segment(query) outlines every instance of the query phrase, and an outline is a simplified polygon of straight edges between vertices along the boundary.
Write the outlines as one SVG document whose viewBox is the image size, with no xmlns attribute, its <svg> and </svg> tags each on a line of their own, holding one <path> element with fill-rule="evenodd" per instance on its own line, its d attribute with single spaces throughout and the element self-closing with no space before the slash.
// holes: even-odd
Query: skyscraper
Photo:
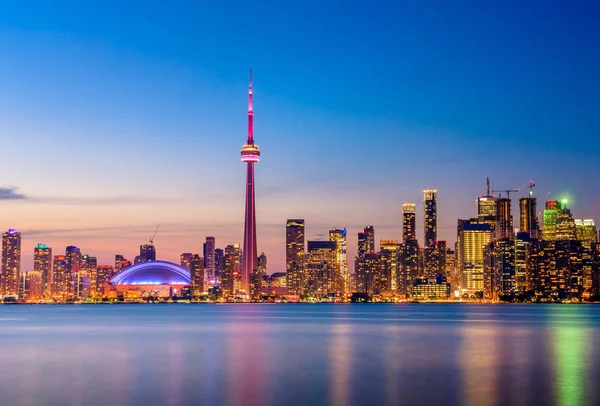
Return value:
<svg viewBox="0 0 600 406">
<path fill-rule="evenodd" d="M 80 298 L 80 273 L 82 265 L 82 256 L 79 248 L 74 246 L 67 246 L 65 255 L 66 267 L 66 277 L 65 282 L 67 285 L 66 289 L 67 298 Z"/>
<path fill-rule="evenodd" d="M 484 196 L 480 196 L 477 200 L 477 205 L 478 219 L 480 223 L 485 223 L 490 225 L 493 233 L 495 232 L 497 209 L 497 200 L 491 193 L 490 180 L 488 176 L 487 180 L 486 195 Z"/>
<path fill-rule="evenodd" d="M 112 266 L 108 265 L 99 265 L 96 270 L 96 274 L 95 289 L 97 296 L 101 297 L 105 296 L 104 294 L 104 290 L 106 283 L 118 272 Z"/>
<path fill-rule="evenodd" d="M 479 223 L 478 219 L 462 220 L 459 219 L 457 230 L 457 263 L 461 277 L 461 287 L 471 293 L 479 292 L 483 291 L 484 261 L 484 248 L 492 239 L 491 225 Z"/>
<path fill-rule="evenodd" d="M 349 277 L 348 272 L 347 262 L 347 258 L 346 229 L 336 229 L 338 228 L 329 231 L 329 240 L 336 242 L 336 257 L 338 269 L 337 271 L 342 284 L 341 288 L 342 292 L 345 292 Z"/>
<path fill-rule="evenodd" d="M 304 279 L 304 265 L 305 243 L 305 224 L 304 219 L 288 219 L 286 223 L 286 277 L 287 289 L 289 294 L 302 294 Z"/>
<path fill-rule="evenodd" d="M 156 249 L 154 245 L 155 244 L 149 243 L 151 244 L 146 244 L 140 245 L 140 253 L 138 257 L 137 255 L 134 262 L 136 263 L 136 264 L 144 262 L 155 261 L 156 259 Z"/>
<path fill-rule="evenodd" d="M 433 247 L 437 239 L 437 190 L 424 190 L 424 247 Z"/>
<path fill-rule="evenodd" d="M 38 244 L 34 249 L 34 271 L 40 272 L 41 278 L 41 293 L 43 296 L 50 297 L 51 295 L 52 273 L 52 249 L 44 244 Z"/>
<path fill-rule="evenodd" d="M 260 152 L 258 146 L 254 144 L 253 131 L 253 118 L 252 71 L 250 71 L 250 80 L 248 100 L 248 136 L 246 145 L 244 145 L 241 151 L 241 161 L 247 164 L 246 175 L 246 201 L 245 214 L 244 237 L 241 269 L 241 288 L 244 292 L 249 293 L 249 278 L 253 271 L 257 269 L 257 248 L 256 229 L 255 206 L 254 164 L 260 161 Z"/>
<path fill-rule="evenodd" d="M 358 249 L 357 256 L 361 256 L 368 253 L 375 253 L 375 241 L 374 228 L 371 224 L 365 227 L 363 233 L 358 233 Z"/>
<path fill-rule="evenodd" d="M 538 230 L 539 227 L 537 217 L 537 207 L 536 198 L 531 196 L 526 198 L 522 198 L 519 200 L 520 210 L 520 231 L 529 233 L 532 238 L 537 238 Z"/>
<path fill-rule="evenodd" d="M 552 241 L 556 240 L 556 224 L 559 213 L 561 209 L 560 202 L 558 201 L 547 201 L 545 205 L 545 209 L 543 213 L 543 231 L 542 235 L 544 240 L 548 241 Z"/>
<path fill-rule="evenodd" d="M 242 254 L 239 243 L 225 246 L 225 252 L 224 256 L 225 260 L 225 268 L 222 275 L 221 285 L 225 294 L 232 295 L 238 293 L 241 287 L 241 264 Z"/>
<path fill-rule="evenodd" d="M 215 281 L 219 280 L 221 272 L 223 271 L 225 266 L 224 257 L 224 253 L 223 249 L 217 248 L 215 250 Z"/>
<path fill-rule="evenodd" d="M 51 293 L 53 298 L 57 300 L 66 300 L 69 296 L 71 281 L 71 276 L 67 264 L 66 257 L 63 255 L 56 255 L 53 260 L 52 283 Z"/>
<path fill-rule="evenodd" d="M 205 272 L 207 280 L 215 280 L 215 252 L 216 246 L 215 241 L 215 237 L 206 237 L 206 241 L 203 245 L 204 265 Z"/>
<path fill-rule="evenodd" d="M 256 271 L 252 274 L 251 281 L 251 292 L 254 297 L 259 297 L 261 293 L 263 286 L 263 281 L 267 274 L 267 256 L 263 251 L 258 258 L 258 266 Z"/>
<path fill-rule="evenodd" d="M 197 254 L 192 254 L 189 259 L 188 269 L 190 270 L 190 279 L 191 283 L 192 295 L 198 297 L 205 289 L 205 264 L 206 262 L 204 258 Z"/>
<path fill-rule="evenodd" d="M 93 296 L 97 293 L 95 290 L 96 289 L 97 267 L 97 258 L 86 254 L 82 256 L 81 269 L 79 279 L 79 297 L 82 298 Z"/>
<path fill-rule="evenodd" d="M 581 220 L 576 218 L 575 222 L 576 226 L 577 240 L 581 240 L 586 248 L 591 249 L 592 244 L 598 241 L 598 236 L 594 220 L 590 219 Z"/>
<path fill-rule="evenodd" d="M 191 253 L 182 253 L 180 256 L 180 265 L 185 268 L 191 271 L 191 267 L 190 265 L 193 254 Z"/>
<path fill-rule="evenodd" d="M 416 205 L 407 203 L 403 205 L 402 209 L 403 217 L 403 238 L 404 242 L 411 240 L 416 240 Z"/>
<path fill-rule="evenodd" d="M 567 206 L 568 200 L 564 198 L 561 202 L 561 209 L 558 214 L 556 221 L 556 240 L 576 240 L 577 236 L 575 220 L 573 216 Z"/>
<path fill-rule="evenodd" d="M 128 267 L 132 265 L 131 261 L 127 260 L 124 256 L 120 254 L 116 254 L 115 257 L 115 261 L 114 270 L 115 274 L 120 272 Z"/>
<path fill-rule="evenodd" d="M 337 271 L 338 267 L 337 257 L 336 253 L 338 244 L 334 241 L 308 241 L 308 248 L 306 266 L 309 281 L 307 285 L 309 293 L 317 297 L 342 293 L 342 282 L 340 276 Z"/>
<path fill-rule="evenodd" d="M 3 295 L 19 295 L 21 264 L 21 233 L 11 229 L 2 234 L 2 264 L 0 278 L 1 276 L 1 289 Z"/>
<path fill-rule="evenodd" d="M 513 219 L 511 207 L 511 200 L 508 198 L 498 198 L 496 201 L 497 209 L 496 214 L 495 237 L 497 239 L 508 238 L 513 236 L 514 232 L 513 223 Z"/>
</svg>

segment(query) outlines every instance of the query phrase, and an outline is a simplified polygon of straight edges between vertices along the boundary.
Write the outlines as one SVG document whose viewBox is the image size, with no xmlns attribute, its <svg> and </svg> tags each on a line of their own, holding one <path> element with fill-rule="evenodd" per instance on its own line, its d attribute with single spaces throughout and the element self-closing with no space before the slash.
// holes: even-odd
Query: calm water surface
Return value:
<svg viewBox="0 0 600 406">
<path fill-rule="evenodd" d="M 464 305 L 438 304 L 256 305 L 112 305 L 0 306 L 0 405 L 9 405 L 315 405 L 428 405 L 432 404 L 467 405 L 600 405 L 600 306 L 572 305 Z"/>
</svg>

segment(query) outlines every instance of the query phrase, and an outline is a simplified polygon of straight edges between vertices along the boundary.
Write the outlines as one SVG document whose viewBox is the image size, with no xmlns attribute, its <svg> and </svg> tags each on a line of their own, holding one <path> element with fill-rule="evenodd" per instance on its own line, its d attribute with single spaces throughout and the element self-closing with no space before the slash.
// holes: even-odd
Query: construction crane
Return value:
<svg viewBox="0 0 600 406">
<path fill-rule="evenodd" d="M 154 240 L 155 238 L 160 225 L 157 225 L 157 226 L 154 233 L 152 237 L 149 238 L 149 240 L 150 244 L 154 245 Z"/>
<path fill-rule="evenodd" d="M 533 195 L 533 188 L 536 186 L 532 180 L 531 180 L 528 185 L 524 186 L 524 188 L 529 188 L 529 197 L 531 198 Z"/>
<path fill-rule="evenodd" d="M 501 198 L 501 193 L 506 193 L 508 198 L 510 199 L 510 193 L 518 193 L 519 191 L 519 189 L 515 189 L 517 190 L 493 190 L 490 192 L 494 193 L 498 193 L 498 197 Z"/>
</svg>

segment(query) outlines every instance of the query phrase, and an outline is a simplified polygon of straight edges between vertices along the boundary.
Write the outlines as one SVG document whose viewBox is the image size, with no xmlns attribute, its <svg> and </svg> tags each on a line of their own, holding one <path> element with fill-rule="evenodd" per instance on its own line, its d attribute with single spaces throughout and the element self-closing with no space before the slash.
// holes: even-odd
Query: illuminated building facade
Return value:
<svg viewBox="0 0 600 406">
<path fill-rule="evenodd" d="M 242 254 L 239 243 L 236 243 L 231 245 L 227 245 L 225 249 L 225 268 L 221 280 L 221 286 L 225 294 L 232 295 L 239 293 L 241 284 L 241 266 Z"/>
<path fill-rule="evenodd" d="M 496 201 L 497 207 L 496 216 L 495 235 L 495 239 L 512 238 L 514 234 L 513 220 L 511 204 L 511 200 L 508 198 L 498 198 Z"/>
<path fill-rule="evenodd" d="M 286 223 L 286 269 L 287 287 L 288 293 L 298 295 L 302 293 L 305 281 L 304 268 L 305 244 L 305 223 L 304 219 L 288 219 Z"/>
<path fill-rule="evenodd" d="M 336 229 L 338 228 L 329 231 L 329 240 L 336 243 L 336 258 L 337 268 L 336 273 L 338 274 L 337 278 L 339 278 L 341 284 L 341 292 L 344 293 L 346 292 L 346 286 L 348 282 L 349 276 L 348 268 L 347 263 L 347 248 L 346 229 Z"/>
<path fill-rule="evenodd" d="M 223 271 L 225 266 L 224 257 L 224 250 L 220 248 L 216 248 L 215 251 L 215 277 L 214 281 L 216 282 L 220 280 L 220 275 L 222 271 Z"/>
<path fill-rule="evenodd" d="M 402 235 L 405 242 L 409 240 L 416 240 L 416 204 L 405 203 L 402 207 L 403 227 L 403 231 Z"/>
<path fill-rule="evenodd" d="M 556 240 L 556 226 L 559 212 L 561 211 L 561 206 L 559 201 L 547 201 L 545 205 L 545 209 L 543 213 L 543 229 L 542 234 L 543 240 L 550 241 Z"/>
<path fill-rule="evenodd" d="M 118 254 L 116 255 L 115 256 L 115 261 L 114 270 L 116 273 L 120 272 L 133 264 L 122 255 Z"/>
<path fill-rule="evenodd" d="M 243 249 L 241 265 L 241 290 L 248 294 L 249 290 L 249 281 L 250 275 L 258 268 L 257 255 L 256 220 L 255 211 L 254 165 L 260 161 L 260 152 L 258 146 L 254 144 L 253 131 L 253 105 L 252 82 L 252 73 L 250 70 L 250 81 L 248 99 L 248 136 L 247 141 L 241 151 L 241 161 L 246 164 L 246 201 Z"/>
<path fill-rule="evenodd" d="M 80 274 L 82 267 L 82 255 L 80 249 L 74 246 L 67 246 L 65 254 L 66 268 L 67 270 L 65 283 L 67 284 L 67 297 L 70 299 L 76 299 L 80 298 Z"/>
<path fill-rule="evenodd" d="M 191 253 L 182 253 L 180 256 L 180 265 L 185 268 L 189 270 L 191 270 L 191 260 L 193 256 L 193 254 Z"/>
<path fill-rule="evenodd" d="M 520 232 L 528 232 L 531 238 L 537 238 L 538 234 L 539 226 L 537 216 L 537 199 L 534 197 L 529 197 L 527 198 L 521 198 L 519 201 L 520 225 Z"/>
<path fill-rule="evenodd" d="M 380 256 L 375 253 L 368 253 L 356 258 L 355 279 L 356 277 L 355 288 L 356 292 L 364 293 L 372 297 L 374 294 L 379 293 L 378 290 L 380 266 Z"/>
<path fill-rule="evenodd" d="M 309 295 L 316 297 L 322 297 L 327 295 L 338 294 L 342 294 L 342 282 L 340 273 L 338 272 L 337 243 L 334 241 L 308 241 L 308 249 L 305 267 L 308 277 L 308 281 L 307 286 Z"/>
<path fill-rule="evenodd" d="M 420 259 L 420 248 L 417 240 L 407 240 L 400 246 L 399 259 L 399 271 L 397 274 L 397 280 L 396 284 L 398 293 L 402 295 L 410 293 L 409 289 L 414 283 L 421 273 L 422 266 L 422 262 Z"/>
<path fill-rule="evenodd" d="M 43 298 L 42 293 L 42 286 L 41 273 L 38 271 L 30 271 L 28 272 L 22 272 L 21 276 L 19 298 L 24 299 L 30 302 L 40 301 Z"/>
<path fill-rule="evenodd" d="M 206 262 L 204 258 L 198 254 L 192 254 L 189 259 L 189 264 L 187 268 L 190 272 L 190 283 L 193 296 L 198 296 L 206 290 L 205 287 L 206 274 L 205 267 Z"/>
<path fill-rule="evenodd" d="M 561 210 L 558 214 L 556 222 L 556 235 L 555 239 L 558 241 L 563 240 L 577 240 L 577 233 L 575 221 L 570 211 L 566 206 L 563 200 L 563 206 Z"/>
<path fill-rule="evenodd" d="M 108 297 L 122 297 L 126 299 L 155 298 L 182 297 L 190 284 L 190 271 L 176 264 L 165 261 L 146 261 L 128 268 L 112 277 L 106 286 L 105 295 Z"/>
<path fill-rule="evenodd" d="M 424 190 L 424 202 L 423 200 L 424 208 L 424 247 L 433 247 L 437 239 L 437 190 Z"/>
<path fill-rule="evenodd" d="M 0 286 L 2 295 L 19 295 L 21 264 L 21 233 L 11 229 L 2 234 L 2 264 L 0 276 Z"/>
<path fill-rule="evenodd" d="M 398 275 L 400 271 L 399 261 L 400 257 L 400 245 L 398 240 L 380 240 L 380 270 L 379 274 L 381 281 L 376 281 L 377 287 L 383 292 L 404 294 L 405 292 L 398 291 Z"/>
<path fill-rule="evenodd" d="M 207 280 L 211 281 L 216 279 L 216 271 L 215 266 L 216 262 L 215 259 L 216 241 L 215 237 L 209 237 L 206 237 L 206 241 L 203 245 L 204 265 L 205 272 Z"/>
<path fill-rule="evenodd" d="M 113 266 L 107 265 L 99 265 L 96 270 L 95 291 L 97 297 L 104 297 L 105 293 L 105 286 L 116 273 L 118 273 Z"/>
<path fill-rule="evenodd" d="M 411 299 L 420 300 L 446 300 L 450 298 L 451 290 L 450 284 L 443 275 L 433 278 L 418 278 L 411 287 Z"/>
<path fill-rule="evenodd" d="M 491 225 L 479 223 L 478 219 L 471 219 L 469 220 L 458 220 L 457 235 L 457 263 L 461 277 L 461 288 L 472 293 L 483 291 L 483 284 L 484 248 L 492 239 Z"/>
<path fill-rule="evenodd" d="M 358 233 L 358 247 L 357 256 L 361 256 L 368 253 L 375 253 L 375 238 L 374 227 L 370 225 L 367 225 L 362 233 Z"/>
<path fill-rule="evenodd" d="M 266 277 L 267 273 L 267 256 L 263 251 L 259 256 L 257 261 L 258 265 L 257 270 L 252 274 L 251 281 L 251 285 L 250 292 L 253 297 L 259 297 L 262 291 L 264 278 Z"/>
<path fill-rule="evenodd" d="M 72 280 L 69 267 L 68 267 L 65 255 L 56 255 L 53 260 L 52 285 L 51 293 L 54 300 L 67 300 L 70 295 L 70 289 Z"/>
<path fill-rule="evenodd" d="M 136 256 L 134 261 L 136 265 L 137 264 L 145 262 L 154 261 L 156 260 L 156 250 L 154 244 L 150 243 L 151 244 L 146 244 L 140 245 L 140 252 L 139 256 Z"/>
<path fill-rule="evenodd" d="M 575 220 L 576 230 L 576 239 L 582 242 L 586 248 L 591 249 L 592 244 L 598 241 L 598 235 L 594 220 L 590 219 L 581 220 L 577 219 Z"/>
<path fill-rule="evenodd" d="M 497 199 L 494 197 L 489 195 L 488 191 L 488 195 L 479 197 L 477 200 L 478 222 L 488 224 L 492 227 L 492 232 L 495 232 L 496 221 L 497 211 Z"/>
<path fill-rule="evenodd" d="M 44 244 L 38 244 L 34 249 L 34 265 L 33 270 L 40 273 L 41 277 L 41 287 L 42 295 L 49 297 L 51 297 L 52 271 L 52 249 Z"/>
<path fill-rule="evenodd" d="M 98 295 L 96 294 L 98 293 L 94 291 L 96 286 L 97 270 L 97 258 L 86 254 L 82 256 L 81 268 L 79 280 L 79 298 L 84 298 Z"/>
<path fill-rule="evenodd" d="M 492 299 L 496 300 L 503 296 L 513 295 L 515 292 L 515 239 L 508 237 L 497 239 L 489 243 L 484 249 L 484 297 L 488 299 Z"/>
</svg>

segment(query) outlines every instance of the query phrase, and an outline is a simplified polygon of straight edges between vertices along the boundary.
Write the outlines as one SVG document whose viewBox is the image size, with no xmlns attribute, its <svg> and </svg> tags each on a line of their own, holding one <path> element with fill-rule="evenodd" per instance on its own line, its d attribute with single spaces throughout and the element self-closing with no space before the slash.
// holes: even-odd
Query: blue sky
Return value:
<svg viewBox="0 0 600 406">
<path fill-rule="evenodd" d="M 164 259 L 176 260 L 181 251 L 199 252 L 205 235 L 216 235 L 219 247 L 242 239 L 244 169 L 238 155 L 245 136 L 248 69 L 253 67 L 255 82 L 255 135 L 263 157 L 256 170 L 259 250 L 268 254 L 272 271 L 282 270 L 285 218 L 305 217 L 308 237 L 317 238 L 333 227 L 348 227 L 353 256 L 356 232 L 365 224 L 375 224 L 377 238 L 400 238 L 401 203 L 417 202 L 421 218 L 422 189 L 438 188 L 440 237 L 454 243 L 456 219 L 475 215 L 475 198 L 483 192 L 487 175 L 497 188 L 519 188 L 534 179 L 538 198 L 570 196 L 576 217 L 599 219 L 597 177 L 599 168 L 600 52 L 596 23 L 600 10 L 593 2 L 424 2 L 274 2 L 67 2 L 32 1 L 0 6 L 0 135 L 3 166 L 0 187 L 13 187 L 27 198 L 2 201 L 1 227 L 22 229 L 27 256 L 36 242 L 46 242 L 59 252 L 72 243 L 109 264 L 117 251 L 131 258 L 160 222 L 157 250 Z"/>
</svg>

